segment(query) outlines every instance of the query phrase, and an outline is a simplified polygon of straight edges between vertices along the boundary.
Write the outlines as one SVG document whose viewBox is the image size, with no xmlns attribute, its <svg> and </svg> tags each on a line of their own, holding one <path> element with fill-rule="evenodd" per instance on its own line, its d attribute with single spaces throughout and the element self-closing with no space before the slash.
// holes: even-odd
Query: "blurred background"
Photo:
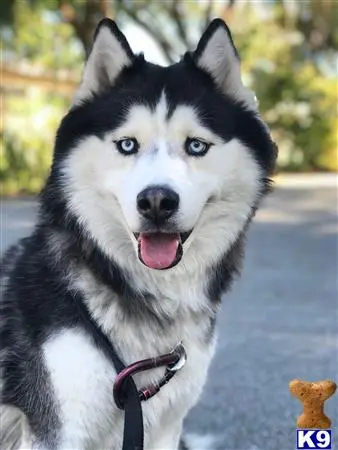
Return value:
<svg viewBox="0 0 338 450">
<path fill-rule="evenodd" d="M 257 94 L 262 115 L 269 125 L 279 148 L 278 171 L 274 192 L 264 202 L 249 232 L 247 252 L 241 279 L 224 301 L 218 320 L 219 342 L 203 397 L 186 421 L 187 430 L 217 437 L 213 450 L 291 450 L 295 447 L 296 418 L 301 412 L 300 403 L 289 394 L 288 384 L 294 377 L 312 381 L 329 378 L 338 381 L 338 281 L 337 210 L 338 164 L 337 141 L 338 4 L 337 0 L 297 0 L 167 1 L 43 0 L 0 0 L 1 75 L 0 104 L 1 109 L 0 212 L 0 255 L 14 241 L 30 232 L 36 219 L 37 203 L 34 194 L 39 191 L 48 172 L 56 128 L 70 104 L 96 24 L 103 15 L 116 19 L 135 52 L 143 51 L 149 60 L 163 64 L 177 60 L 187 49 L 194 49 L 202 31 L 211 18 L 221 16 L 229 25 L 242 59 L 245 81 Z M 338 393 L 327 402 L 327 413 L 337 429 L 338 417 Z"/>
<path fill-rule="evenodd" d="M 1 122 L 0 126 L 2 153 L 0 172 L 2 194 L 35 193 L 42 187 L 50 162 L 55 130 L 62 116 L 69 106 L 75 88 L 80 78 L 84 57 L 88 52 L 96 24 L 104 15 L 114 18 L 126 34 L 135 52 L 143 51 L 149 60 L 163 64 L 177 60 L 187 49 L 194 49 L 202 31 L 212 17 L 221 16 L 229 25 L 242 58 L 245 82 L 254 90 L 259 100 L 261 112 L 271 128 L 279 148 L 279 171 L 300 172 L 337 171 L 337 60 L 338 38 L 338 2 L 334 0 L 277 0 L 187 1 L 171 0 L 165 1 L 139 0 L 0 0 L 1 70 Z"/>
</svg>

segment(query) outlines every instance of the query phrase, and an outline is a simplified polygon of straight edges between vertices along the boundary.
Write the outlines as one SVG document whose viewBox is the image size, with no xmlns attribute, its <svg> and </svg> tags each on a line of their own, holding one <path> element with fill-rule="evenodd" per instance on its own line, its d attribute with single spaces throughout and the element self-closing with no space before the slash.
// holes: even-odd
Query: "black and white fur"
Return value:
<svg viewBox="0 0 338 450">
<path fill-rule="evenodd" d="M 1 313 L 2 437 L 1 448 L 68 449 L 121 449 L 123 414 L 114 404 L 112 392 L 115 369 L 92 340 L 91 332 L 81 318 L 79 308 L 84 302 L 97 324 L 111 340 L 126 364 L 169 351 L 182 339 L 188 355 L 186 366 L 154 398 L 143 404 L 146 449 L 178 449 L 184 417 L 199 398 L 215 348 L 215 318 L 223 295 L 240 269 L 245 231 L 262 197 L 267 191 L 275 160 L 275 147 L 258 113 L 254 95 L 242 84 L 239 60 L 228 28 L 220 19 L 214 20 L 203 35 L 195 52 L 187 53 L 179 63 L 165 68 L 146 62 L 142 56 L 135 56 L 122 33 L 112 21 L 105 19 L 100 23 L 73 106 L 62 121 L 56 137 L 54 157 L 50 175 L 41 196 L 39 218 L 33 234 L 8 251 L 1 264 L 2 292 Z M 133 233 L 139 232 L 143 224 L 136 208 L 136 196 L 149 185 L 167 185 L 179 195 L 181 205 L 170 226 L 180 233 L 193 230 L 183 245 L 183 257 L 177 265 L 166 270 L 154 270 L 141 263 L 137 255 L 137 242 Z M 213 143 L 208 152 L 202 157 L 188 155 L 183 148 L 187 136 Z M 113 142 L 126 136 L 136 137 L 141 147 L 136 155 L 121 155 Z M 157 369 L 135 377 L 136 384 L 141 387 L 159 379 L 164 369 Z"/>
</svg>

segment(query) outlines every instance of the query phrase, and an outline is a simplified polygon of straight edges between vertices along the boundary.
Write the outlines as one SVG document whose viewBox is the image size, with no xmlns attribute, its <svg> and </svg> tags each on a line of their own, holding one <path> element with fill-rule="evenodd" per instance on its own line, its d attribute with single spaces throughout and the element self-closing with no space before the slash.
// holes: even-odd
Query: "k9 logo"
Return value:
<svg viewBox="0 0 338 450">
<path fill-rule="evenodd" d="M 331 449 L 331 430 L 306 430 L 302 429 L 297 431 L 297 449 Z"/>
</svg>

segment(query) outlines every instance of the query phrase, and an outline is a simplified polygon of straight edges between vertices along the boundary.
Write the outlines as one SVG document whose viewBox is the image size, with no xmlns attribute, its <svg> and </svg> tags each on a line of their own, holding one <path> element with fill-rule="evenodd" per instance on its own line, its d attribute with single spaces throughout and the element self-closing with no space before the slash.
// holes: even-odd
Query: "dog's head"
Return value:
<svg viewBox="0 0 338 450">
<path fill-rule="evenodd" d="M 187 53 L 179 63 L 164 68 L 147 62 L 142 57 L 134 55 L 125 37 L 112 21 L 104 19 L 98 27 L 80 86 L 76 94 L 73 107 L 64 119 L 58 132 L 52 177 L 57 180 L 65 200 L 67 213 L 94 239 L 104 253 L 125 265 L 133 259 L 152 269 L 168 269 L 185 262 L 201 264 L 214 261 L 232 245 L 244 228 L 268 184 L 268 177 L 274 166 L 275 154 L 274 147 L 266 128 L 258 114 L 254 95 L 242 84 L 239 59 L 228 28 L 221 19 L 214 20 L 203 35 L 195 52 Z"/>
</svg>

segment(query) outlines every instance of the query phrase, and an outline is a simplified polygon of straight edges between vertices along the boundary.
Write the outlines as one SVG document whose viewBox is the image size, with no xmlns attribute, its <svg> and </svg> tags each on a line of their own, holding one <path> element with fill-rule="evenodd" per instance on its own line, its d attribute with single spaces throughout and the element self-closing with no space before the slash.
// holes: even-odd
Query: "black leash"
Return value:
<svg viewBox="0 0 338 450">
<path fill-rule="evenodd" d="M 143 419 L 141 403 L 139 396 L 138 390 L 132 377 L 128 377 L 124 381 L 121 394 L 123 398 L 124 409 L 125 413 L 123 439 L 123 445 L 122 450 L 143 450 L 144 446 L 144 438 Z M 107 358 L 111 360 L 118 374 L 123 371 L 126 367 L 118 355 L 112 343 L 97 325 L 91 316 L 87 308 L 82 301 L 76 301 L 81 317 L 91 331 L 95 343 L 104 353 Z"/>
<path fill-rule="evenodd" d="M 117 373 L 114 385 L 114 399 L 116 404 L 119 409 L 124 409 L 125 413 L 124 423 L 123 442 L 122 450 L 143 450 L 144 446 L 144 436 L 143 419 L 141 401 L 145 401 L 152 397 L 184 366 L 186 359 L 186 354 L 182 343 L 179 343 L 172 352 L 166 354 L 136 362 L 128 366 L 125 365 L 118 355 L 112 343 L 95 322 L 83 301 L 75 299 L 81 318 L 90 330 L 96 345 L 101 348 L 107 358 L 111 360 Z M 166 366 L 166 370 L 164 376 L 156 383 L 139 390 L 138 390 L 134 381 L 132 375 L 139 372 L 162 366 Z"/>
</svg>

